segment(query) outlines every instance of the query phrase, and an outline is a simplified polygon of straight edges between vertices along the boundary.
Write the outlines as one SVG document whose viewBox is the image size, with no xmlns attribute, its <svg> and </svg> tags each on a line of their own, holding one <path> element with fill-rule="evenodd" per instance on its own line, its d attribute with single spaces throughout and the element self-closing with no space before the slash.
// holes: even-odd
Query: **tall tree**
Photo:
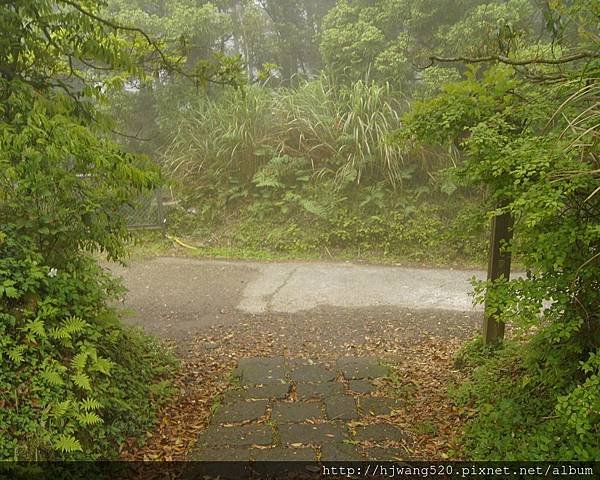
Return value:
<svg viewBox="0 0 600 480">
<path fill-rule="evenodd" d="M 429 54 L 447 54 L 477 50 L 481 53 L 488 52 L 500 52 L 513 47 L 515 42 L 523 41 L 523 35 L 530 32 L 535 23 L 531 22 L 532 14 L 532 2 L 528 0 L 492 1 L 474 0 L 389 0 L 378 2 L 367 0 L 339 0 L 334 8 L 325 16 L 320 46 L 325 64 L 342 80 L 352 81 L 369 76 L 374 80 L 387 81 L 409 90 L 422 76 L 420 67 Z"/>
</svg>

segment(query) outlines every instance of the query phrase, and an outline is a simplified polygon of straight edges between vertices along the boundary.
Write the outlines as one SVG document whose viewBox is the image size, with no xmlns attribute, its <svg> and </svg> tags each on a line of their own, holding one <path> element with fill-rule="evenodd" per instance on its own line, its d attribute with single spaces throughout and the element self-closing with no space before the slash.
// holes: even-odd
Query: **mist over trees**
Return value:
<svg viewBox="0 0 600 480">
<path fill-rule="evenodd" d="M 455 458 L 513 460 L 600 459 L 600 154 L 599 150 L 600 2 L 591 0 L 103 0 L 25 0 L 0 4 L 0 410 L 0 459 L 83 459 L 116 458 L 125 439 L 143 436 L 169 393 L 168 383 L 176 362 L 149 338 L 124 329 L 111 305 L 121 294 L 120 286 L 97 266 L 97 256 L 124 261 L 131 238 L 123 209 L 135 207 L 139 198 L 160 192 L 170 201 L 166 227 L 206 254 L 264 258 L 356 259 L 380 262 L 461 267 L 486 265 L 489 220 L 504 214 L 514 220 L 513 237 L 504 247 L 526 276 L 475 283 L 475 297 L 512 330 L 509 338 L 496 348 L 484 347 L 477 338 L 459 353 L 465 381 L 451 388 L 453 407 L 464 410 L 464 431 Z"/>
</svg>

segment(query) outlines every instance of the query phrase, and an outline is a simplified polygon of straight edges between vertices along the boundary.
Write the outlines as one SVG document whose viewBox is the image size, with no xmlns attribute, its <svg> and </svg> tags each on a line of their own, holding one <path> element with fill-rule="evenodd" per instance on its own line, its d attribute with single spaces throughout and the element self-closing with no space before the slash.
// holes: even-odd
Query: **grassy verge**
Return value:
<svg viewBox="0 0 600 480">
<path fill-rule="evenodd" d="M 132 258 L 137 259 L 161 255 L 267 260 L 361 261 L 370 263 L 467 268 L 482 268 L 486 261 L 486 227 L 475 204 L 463 199 L 451 202 L 426 202 L 403 209 L 381 207 L 375 211 L 364 208 L 352 208 L 347 204 L 322 215 L 311 203 L 304 205 L 255 200 L 218 209 L 209 205 L 199 213 L 195 207 L 180 208 L 170 214 L 167 238 L 159 232 L 135 232 Z"/>
</svg>

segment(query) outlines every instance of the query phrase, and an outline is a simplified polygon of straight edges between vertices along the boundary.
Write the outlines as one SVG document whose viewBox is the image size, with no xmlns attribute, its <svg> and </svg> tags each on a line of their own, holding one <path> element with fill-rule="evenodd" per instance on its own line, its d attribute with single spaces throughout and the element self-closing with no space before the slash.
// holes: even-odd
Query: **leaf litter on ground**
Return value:
<svg viewBox="0 0 600 480">
<path fill-rule="evenodd" d="M 385 421 L 396 425 L 406 432 L 411 440 L 402 445 L 412 460 L 444 460 L 459 449 L 457 440 L 460 435 L 464 419 L 460 410 L 453 405 L 448 393 L 448 387 L 461 378 L 461 373 L 453 368 L 453 356 L 465 339 L 465 335 L 453 336 L 437 336 L 429 334 L 407 334 L 406 330 L 395 328 L 382 322 L 379 329 L 372 330 L 373 323 L 346 335 L 336 335 L 325 325 L 320 328 L 313 326 L 303 328 L 288 318 L 273 316 L 256 316 L 255 321 L 234 325 L 213 326 L 197 334 L 186 352 L 180 353 L 181 367 L 174 381 L 178 392 L 160 412 L 158 424 L 148 433 L 143 445 L 131 438 L 122 447 L 122 459 L 153 461 L 157 460 L 176 461 L 186 460 L 196 444 L 198 436 L 209 424 L 215 404 L 226 389 L 230 387 L 230 375 L 240 358 L 283 355 L 289 358 L 303 358 L 332 365 L 338 357 L 349 355 L 378 357 L 391 367 L 392 375 L 384 380 L 376 395 L 384 391 L 386 395 L 400 398 L 402 402 L 390 415 L 365 418 L 367 422 Z"/>
</svg>

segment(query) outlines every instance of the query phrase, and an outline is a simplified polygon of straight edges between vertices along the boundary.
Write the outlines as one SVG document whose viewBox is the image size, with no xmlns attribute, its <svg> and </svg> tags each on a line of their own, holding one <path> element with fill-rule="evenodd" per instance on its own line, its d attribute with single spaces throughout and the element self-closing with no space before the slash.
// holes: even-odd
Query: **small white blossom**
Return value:
<svg viewBox="0 0 600 480">
<path fill-rule="evenodd" d="M 47 276 L 52 278 L 56 276 L 57 274 L 57 269 L 55 268 L 51 268 L 47 274 Z"/>
</svg>

